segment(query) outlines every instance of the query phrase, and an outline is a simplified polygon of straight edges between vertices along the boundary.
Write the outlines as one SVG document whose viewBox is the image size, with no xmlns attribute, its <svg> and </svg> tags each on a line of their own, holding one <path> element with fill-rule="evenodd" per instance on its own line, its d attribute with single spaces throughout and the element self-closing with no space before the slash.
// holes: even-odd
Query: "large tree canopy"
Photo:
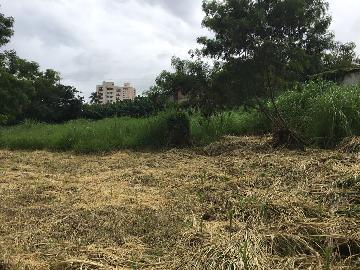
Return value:
<svg viewBox="0 0 360 270">
<path fill-rule="evenodd" d="M 323 0 L 229 0 L 219 1 L 203 1 L 203 9 L 206 14 L 202 24 L 214 33 L 214 37 L 199 37 L 198 42 L 203 45 L 202 51 L 203 55 L 223 60 L 227 65 L 226 69 L 234 75 L 230 83 L 238 88 L 239 98 L 256 95 L 260 96 L 268 94 L 271 89 L 282 89 L 293 82 L 305 80 L 309 74 L 320 72 L 323 68 L 323 60 L 326 54 L 332 48 L 333 34 L 327 30 L 331 22 L 331 18 L 328 14 L 328 4 Z"/>
<path fill-rule="evenodd" d="M 16 78 L 11 70 L 14 70 L 13 66 L 14 64 L 14 52 L 1 52 L 0 57 L 0 124 L 14 120 L 16 116 L 22 113 L 25 108 L 30 102 L 30 97 L 33 90 L 31 83 L 26 80 L 20 80 Z M 4 16 L 4 14 L 0 13 L 0 47 L 7 44 L 13 34 L 13 18 Z"/>
</svg>

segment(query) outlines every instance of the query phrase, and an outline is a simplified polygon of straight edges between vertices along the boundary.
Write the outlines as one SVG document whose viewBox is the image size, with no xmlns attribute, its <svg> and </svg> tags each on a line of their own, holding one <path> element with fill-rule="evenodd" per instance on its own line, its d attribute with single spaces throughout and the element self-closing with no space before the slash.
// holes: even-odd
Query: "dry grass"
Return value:
<svg viewBox="0 0 360 270">
<path fill-rule="evenodd" d="M 351 153 L 360 153 L 360 137 L 358 136 L 354 136 L 356 137 L 348 137 L 346 138 L 340 143 L 339 148 L 340 151 Z"/>
<path fill-rule="evenodd" d="M 99 156 L 82 156 L 65 153 L 14 151 L 0 151 L 0 269 L 71 269 L 247 269 L 360 269 L 360 154 L 320 150 L 308 150 L 304 152 L 270 149 L 266 138 L 246 137 L 241 138 L 229 137 L 204 149 L 175 150 L 153 153 L 121 152 Z"/>
</svg>

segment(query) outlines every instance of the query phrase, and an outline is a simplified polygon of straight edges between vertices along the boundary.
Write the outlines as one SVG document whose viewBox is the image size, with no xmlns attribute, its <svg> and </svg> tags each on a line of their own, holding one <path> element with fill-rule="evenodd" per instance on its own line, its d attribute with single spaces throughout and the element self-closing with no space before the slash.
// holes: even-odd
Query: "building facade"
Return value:
<svg viewBox="0 0 360 270">
<path fill-rule="evenodd" d="M 169 100 L 172 102 L 179 103 L 183 103 L 189 101 L 189 98 L 187 94 L 184 94 L 183 90 L 179 89 L 175 91 L 174 90 L 173 94 L 169 96 Z"/>
<path fill-rule="evenodd" d="M 108 82 L 104 81 L 101 85 L 97 85 L 96 87 L 96 91 L 99 101 L 100 104 L 114 103 L 119 101 L 130 100 L 134 100 L 136 96 L 136 89 L 129 84 L 131 83 L 125 83 L 124 86 L 116 86 L 114 82 Z"/>
<path fill-rule="evenodd" d="M 360 67 L 352 67 L 350 68 L 342 68 L 334 70 L 326 71 L 322 73 L 310 76 L 310 79 L 321 79 L 325 80 L 332 81 L 339 84 L 339 85 L 348 86 L 360 84 Z"/>
<path fill-rule="evenodd" d="M 342 85 L 348 86 L 349 85 L 355 85 L 360 84 L 360 68 L 356 68 L 358 69 L 354 69 L 350 72 L 345 75 L 342 82 Z"/>
</svg>

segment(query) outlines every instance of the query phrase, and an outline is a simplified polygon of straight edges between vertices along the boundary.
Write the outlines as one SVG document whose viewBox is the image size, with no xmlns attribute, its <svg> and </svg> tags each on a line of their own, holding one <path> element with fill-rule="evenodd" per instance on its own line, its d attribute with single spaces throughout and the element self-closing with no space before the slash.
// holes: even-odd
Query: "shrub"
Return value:
<svg viewBox="0 0 360 270">
<path fill-rule="evenodd" d="M 178 147 L 183 147 L 189 145 L 191 140 L 190 127 L 190 121 L 188 116 L 183 112 L 174 112 L 166 116 L 166 135 L 167 145 L 169 146 Z"/>
</svg>

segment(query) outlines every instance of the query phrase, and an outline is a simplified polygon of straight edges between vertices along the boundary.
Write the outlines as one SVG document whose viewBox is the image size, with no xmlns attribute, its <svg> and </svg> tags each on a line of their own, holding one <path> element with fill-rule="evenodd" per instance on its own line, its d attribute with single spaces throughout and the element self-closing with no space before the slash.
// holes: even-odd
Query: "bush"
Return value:
<svg viewBox="0 0 360 270">
<path fill-rule="evenodd" d="M 178 147 L 183 147 L 189 145 L 191 140 L 190 127 L 190 121 L 188 116 L 183 112 L 177 112 L 173 113 L 170 113 L 166 118 L 166 135 L 167 145 L 169 146 Z"/>
<path fill-rule="evenodd" d="M 3 125 L 4 125 L 8 122 L 9 118 L 8 115 L 2 114 L 0 114 L 0 126 Z"/>
</svg>

